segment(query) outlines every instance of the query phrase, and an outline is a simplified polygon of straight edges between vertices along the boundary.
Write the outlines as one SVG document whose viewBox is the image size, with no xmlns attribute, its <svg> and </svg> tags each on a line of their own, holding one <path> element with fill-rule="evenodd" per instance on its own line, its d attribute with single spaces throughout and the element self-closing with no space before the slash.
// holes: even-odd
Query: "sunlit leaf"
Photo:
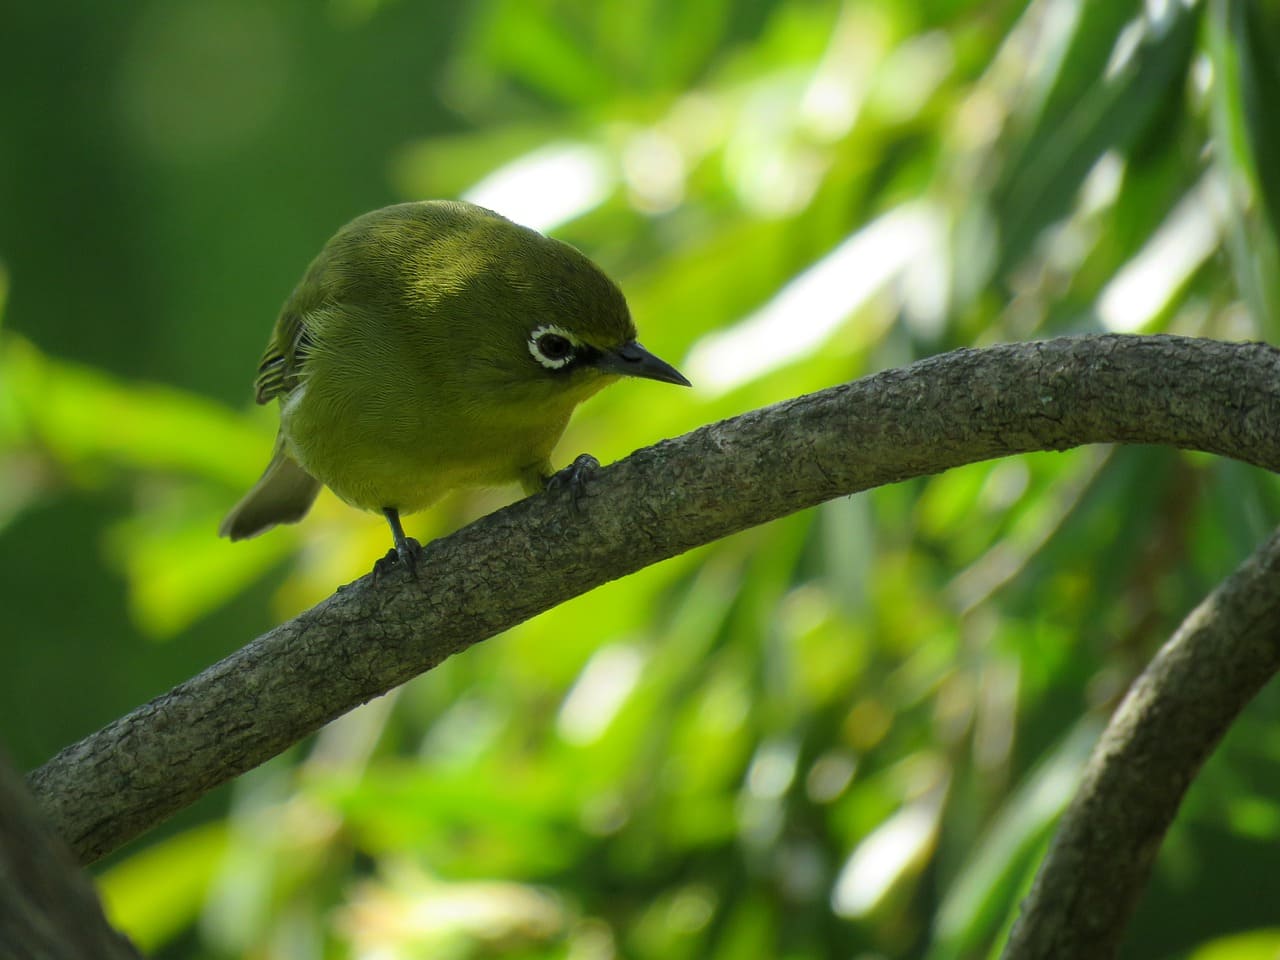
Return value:
<svg viewBox="0 0 1280 960">
<path fill-rule="evenodd" d="M 1080 96 L 1061 103 L 1059 114 L 1042 116 L 1043 137 L 1034 141 L 1004 172 L 995 196 L 997 214 L 1004 226 L 1001 239 L 1004 264 L 1011 265 L 1026 253 L 1042 229 L 1066 214 L 1087 174 L 1106 150 L 1125 150 L 1153 124 L 1160 111 L 1181 94 L 1201 6 L 1176 3 L 1163 7 L 1159 16 L 1146 17 L 1134 24 L 1129 35 L 1117 39 L 1118 49 L 1111 54 L 1114 65 L 1100 82 L 1089 85 Z M 1091 63 L 1097 59 L 1092 43 L 1071 48 Z M 1064 63 L 1063 70 L 1072 70 L 1074 65 Z M 1092 27 L 1091 21 L 1084 20 L 1081 26 Z M 1102 4 L 1085 4 L 1094 9 Z"/>
<path fill-rule="evenodd" d="M 1083 722 L 1049 754 L 1008 799 L 982 836 L 977 840 L 939 909 L 933 947 L 928 954 L 929 960 L 948 960 L 972 956 L 1009 921 L 1011 905 L 1017 904 L 1017 894 L 1024 884 L 1031 855 L 1041 849 L 1050 828 L 1070 798 L 1088 754 L 1100 731 L 1095 722 Z"/>
<path fill-rule="evenodd" d="M 94 467 L 109 464 L 139 468 L 179 470 L 235 486 L 248 483 L 257 475 L 257 463 L 270 444 L 260 427 L 208 400 L 158 385 L 126 383 L 95 370 L 46 358 L 27 342 L 12 337 L 5 343 L 3 364 L 14 404 L 18 405 L 31 437 L 70 466 Z"/>
<path fill-rule="evenodd" d="M 1280 204 L 1280 181 L 1274 167 L 1280 158 L 1280 134 L 1266 107 L 1280 88 L 1280 82 L 1270 50 L 1275 41 L 1268 15 L 1239 0 L 1216 0 L 1209 4 L 1208 49 L 1214 71 L 1213 110 L 1217 146 L 1223 157 L 1219 169 L 1228 186 L 1231 203 L 1229 214 L 1229 246 L 1244 295 L 1260 324 L 1273 331 L 1280 322 L 1280 286 L 1275 279 L 1280 258 L 1277 227 Z"/>
<path fill-rule="evenodd" d="M 1187 955 L 1187 960 L 1273 960 L 1280 952 L 1280 930 L 1260 930 L 1223 937 L 1197 947 Z"/>
<path fill-rule="evenodd" d="M 139 851 L 106 871 L 96 880 L 107 917 L 141 949 L 150 952 L 172 941 L 199 915 L 212 880 L 219 868 L 226 845 L 226 829 L 217 822 L 189 830 Z"/>
</svg>

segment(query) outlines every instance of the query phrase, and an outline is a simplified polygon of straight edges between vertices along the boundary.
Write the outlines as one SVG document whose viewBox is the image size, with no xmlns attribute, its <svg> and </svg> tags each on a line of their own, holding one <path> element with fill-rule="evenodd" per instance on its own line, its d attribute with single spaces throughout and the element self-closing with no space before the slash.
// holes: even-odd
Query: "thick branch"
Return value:
<svg viewBox="0 0 1280 960">
<path fill-rule="evenodd" d="M 637 452 L 593 476 L 578 515 L 564 497 L 538 496 L 516 503 L 427 546 L 418 566 L 420 580 L 365 577 L 170 691 L 63 751 L 31 775 L 31 787 L 72 847 L 88 862 L 116 848 L 214 787 L 270 758 L 326 722 L 426 670 L 467 647 L 608 581 L 729 534 L 842 495 L 988 458 L 1102 442 L 1154 443 L 1217 453 L 1280 470 L 1280 352 L 1267 346 L 1167 337 L 1092 336 L 954 352 L 758 410 Z"/>
<path fill-rule="evenodd" d="M 6 756 L 0 753 L 0 956 L 11 958 L 40 958 L 44 960 L 139 960 L 139 955 L 130 942 L 107 923 L 90 879 L 60 837 L 50 828 Z"/>
<path fill-rule="evenodd" d="M 1092 754 L 1081 785 L 1063 817 L 1003 955 L 1008 960 L 1103 960 L 1117 955 L 1124 930 L 1168 828 L 1197 771 L 1244 706 L 1280 668 L 1280 540 L 1278 531 L 1192 612 L 1129 691 Z"/>
</svg>

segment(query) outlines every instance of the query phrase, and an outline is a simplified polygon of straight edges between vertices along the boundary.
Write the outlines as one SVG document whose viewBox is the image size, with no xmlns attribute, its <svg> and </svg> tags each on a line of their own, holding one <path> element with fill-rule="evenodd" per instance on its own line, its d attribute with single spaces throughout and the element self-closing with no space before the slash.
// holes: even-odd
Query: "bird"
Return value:
<svg viewBox="0 0 1280 960">
<path fill-rule="evenodd" d="M 690 386 L 680 371 L 641 346 L 625 297 L 617 285 L 580 250 L 480 206 L 463 201 L 429 200 L 396 204 L 365 213 L 343 226 L 321 249 L 281 309 L 254 381 L 255 400 L 279 405 L 280 424 L 270 461 L 260 478 L 227 515 L 218 532 L 234 542 L 304 518 L 323 485 L 348 504 L 386 517 L 394 544 L 389 556 L 412 568 L 419 545 L 404 534 L 401 516 L 422 510 L 456 488 L 518 483 L 528 495 L 567 482 L 576 497 L 584 475 L 597 463 L 587 454 L 557 473 L 550 458 L 577 404 L 624 376 Z"/>
</svg>

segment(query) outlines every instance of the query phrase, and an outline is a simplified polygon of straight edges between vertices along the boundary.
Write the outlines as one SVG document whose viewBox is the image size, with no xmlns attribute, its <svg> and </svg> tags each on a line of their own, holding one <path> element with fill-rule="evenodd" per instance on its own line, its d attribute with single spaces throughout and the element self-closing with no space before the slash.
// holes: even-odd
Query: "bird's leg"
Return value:
<svg viewBox="0 0 1280 960">
<path fill-rule="evenodd" d="M 570 494 L 572 506 L 575 512 L 580 512 L 580 499 L 585 489 L 587 480 L 592 472 L 600 468 L 598 460 L 589 454 L 581 454 L 568 466 L 542 479 L 544 489 L 554 494 L 566 488 Z"/>
<path fill-rule="evenodd" d="M 391 529 L 395 547 L 375 565 L 375 575 L 383 565 L 389 565 L 395 558 L 416 577 L 417 573 L 416 561 L 423 549 L 416 540 L 405 535 L 401 522 L 398 509 L 393 507 L 384 507 L 382 511 Z"/>
</svg>

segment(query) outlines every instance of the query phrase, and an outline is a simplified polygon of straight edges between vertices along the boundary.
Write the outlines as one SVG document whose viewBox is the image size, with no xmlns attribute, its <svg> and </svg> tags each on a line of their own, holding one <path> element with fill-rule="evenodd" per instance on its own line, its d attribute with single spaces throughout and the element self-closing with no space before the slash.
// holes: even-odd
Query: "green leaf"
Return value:
<svg viewBox="0 0 1280 960">
<path fill-rule="evenodd" d="M 1041 230 L 1063 217 L 1074 203 L 1081 185 L 1100 157 L 1109 150 L 1125 152 L 1137 142 L 1171 101 L 1181 98 L 1199 19 L 1200 5 L 1167 4 L 1158 23 L 1146 18 L 1135 25 L 1135 47 L 1114 72 L 1084 89 L 1078 98 L 1051 97 L 1056 112 L 1046 112 L 1040 120 L 1041 133 L 1034 135 L 1020 155 L 1004 169 L 992 199 L 1001 228 L 1001 273 L 1013 266 L 1031 250 Z M 1096 47 L 1082 42 L 1070 48 L 1091 67 L 1099 61 Z M 1087 72 L 1066 61 L 1062 68 L 1073 76 Z M 1080 29 L 1091 27 L 1092 19 L 1082 19 Z"/>
<path fill-rule="evenodd" d="M 1186 956 L 1186 960 L 1274 960 L 1280 953 L 1280 929 L 1263 929 L 1222 937 L 1202 944 Z"/>
<path fill-rule="evenodd" d="M 1271 331 L 1280 330 L 1280 155 L 1280 129 L 1274 117 L 1275 98 L 1280 95 L 1280 73 L 1276 62 L 1275 12 L 1264 12 L 1263 5 L 1245 0 L 1212 0 L 1207 33 L 1208 52 L 1214 68 L 1213 115 L 1218 164 L 1229 186 L 1229 247 L 1243 295 L 1259 321 Z"/>
<path fill-rule="evenodd" d="M 96 879 L 108 920 L 145 952 L 149 953 L 172 941 L 200 914 L 207 893 L 220 868 L 227 841 L 227 830 L 222 822 L 214 822 L 191 829 L 143 849 L 108 869 Z"/>
<path fill-rule="evenodd" d="M 233 490 L 255 479 L 269 449 L 269 434 L 257 424 L 206 399 L 169 387 L 124 381 L 88 367 L 45 357 L 31 343 L 13 337 L 0 346 L 0 362 L 30 439 L 48 448 L 57 459 L 69 466 L 104 466 L 172 470 L 227 483 Z"/>
<path fill-rule="evenodd" d="M 1040 850 L 1059 815 L 1069 801 L 1100 729 L 1094 720 L 1081 721 L 1025 779 L 972 846 L 972 852 L 948 888 L 937 913 L 934 945 L 926 955 L 929 960 L 956 960 L 972 956 L 993 940 L 997 931 L 1010 921 L 1034 854 Z"/>
</svg>

